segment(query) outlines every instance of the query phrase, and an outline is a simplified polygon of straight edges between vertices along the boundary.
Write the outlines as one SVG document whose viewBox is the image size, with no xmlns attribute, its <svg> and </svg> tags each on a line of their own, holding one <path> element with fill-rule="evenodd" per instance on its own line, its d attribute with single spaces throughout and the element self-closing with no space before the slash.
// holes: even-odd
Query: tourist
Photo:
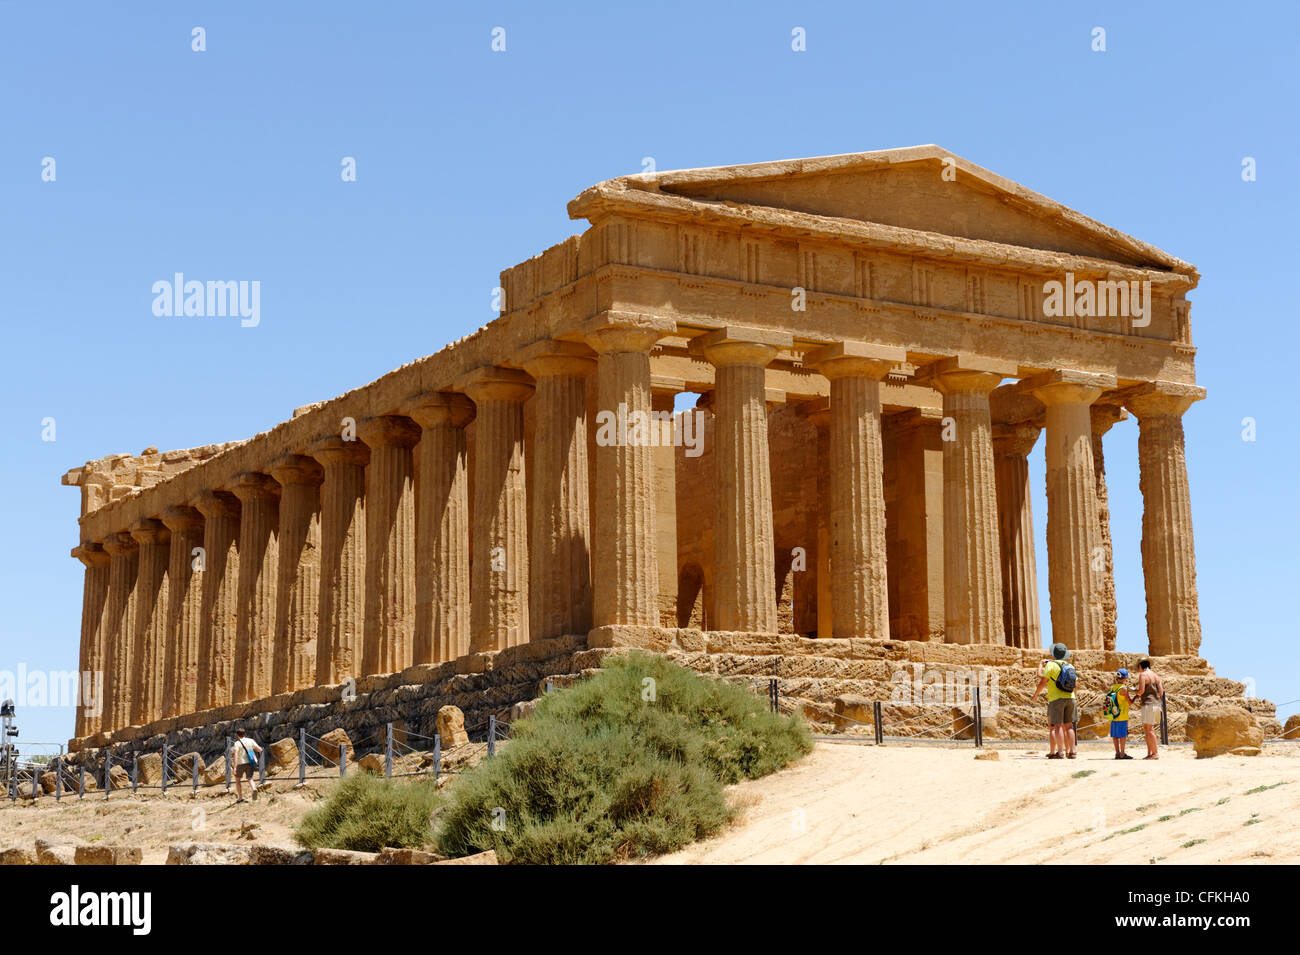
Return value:
<svg viewBox="0 0 1300 955">
<path fill-rule="evenodd" d="M 1162 682 L 1160 678 L 1151 667 L 1150 659 L 1143 659 L 1138 663 L 1141 670 L 1137 687 L 1137 696 L 1141 704 L 1141 714 L 1144 726 L 1147 751 L 1146 759 L 1158 759 L 1156 727 L 1161 718 L 1164 693 Z"/>
<path fill-rule="evenodd" d="M 1111 688 L 1107 696 L 1106 713 L 1110 718 L 1110 735 L 1115 749 L 1115 760 L 1133 759 L 1126 752 L 1126 744 L 1128 733 L 1129 707 L 1135 698 L 1125 683 L 1129 676 L 1128 669 L 1122 668 L 1117 671 L 1117 681 Z"/>
<path fill-rule="evenodd" d="M 246 736 L 244 728 L 238 728 L 236 732 L 236 739 L 231 751 L 231 757 L 235 762 L 234 773 L 238 796 L 236 803 L 246 802 L 243 796 L 242 779 L 245 774 L 249 777 L 252 796 L 256 800 L 257 792 L 256 772 L 258 767 L 258 758 L 263 749 L 255 740 Z"/>
<path fill-rule="evenodd" d="M 1075 698 L 1077 674 L 1072 665 L 1066 662 L 1070 650 L 1060 642 L 1052 644 L 1052 659 L 1046 663 L 1031 702 L 1035 702 L 1043 689 L 1047 687 L 1047 704 L 1049 728 L 1049 759 L 1076 758 L 1076 740 L 1074 725 L 1077 721 L 1077 708 Z"/>
</svg>

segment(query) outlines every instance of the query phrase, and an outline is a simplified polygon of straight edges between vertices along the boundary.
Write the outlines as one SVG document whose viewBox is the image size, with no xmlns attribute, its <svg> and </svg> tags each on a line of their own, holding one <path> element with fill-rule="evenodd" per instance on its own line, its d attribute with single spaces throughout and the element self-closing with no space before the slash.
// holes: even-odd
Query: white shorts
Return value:
<svg viewBox="0 0 1300 955">
<path fill-rule="evenodd" d="M 1143 703 L 1141 710 L 1142 721 L 1144 725 L 1159 724 L 1161 716 L 1161 707 L 1158 701 Z"/>
</svg>

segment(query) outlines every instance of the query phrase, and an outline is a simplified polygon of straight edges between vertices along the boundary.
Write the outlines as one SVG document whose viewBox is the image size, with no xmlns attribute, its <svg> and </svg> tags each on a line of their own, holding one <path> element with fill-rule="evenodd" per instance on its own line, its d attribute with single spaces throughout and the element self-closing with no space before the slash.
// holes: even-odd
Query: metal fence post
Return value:
<svg viewBox="0 0 1300 955">
<path fill-rule="evenodd" d="M 196 794 L 199 783 L 199 771 L 200 758 L 197 752 L 194 755 L 191 768 L 192 772 L 192 794 Z"/>
<path fill-rule="evenodd" d="M 974 688 L 974 696 L 973 709 L 975 736 L 975 744 L 977 748 L 982 748 L 983 743 L 982 732 L 982 709 L 980 689 L 977 684 Z"/>
<path fill-rule="evenodd" d="M 769 682 L 769 706 L 772 713 L 779 712 L 779 692 L 777 680 L 773 677 Z"/>
<path fill-rule="evenodd" d="M 435 779 L 439 778 L 441 767 L 441 743 L 439 734 L 435 734 L 433 740 L 434 744 L 433 749 L 433 766 Z"/>
<path fill-rule="evenodd" d="M 131 788 L 133 795 L 138 791 L 138 752 L 133 754 L 131 774 Z"/>
<path fill-rule="evenodd" d="M 259 773 L 258 784 L 258 788 L 264 787 L 266 780 L 266 749 L 264 748 L 258 752 L 258 767 Z"/>
<path fill-rule="evenodd" d="M 232 751 L 231 738 L 227 734 L 225 744 L 225 789 L 228 793 L 230 789 L 232 780 Z"/>
<path fill-rule="evenodd" d="M 299 785 L 305 785 L 306 751 L 306 738 L 305 729 L 300 728 L 299 743 Z"/>
<path fill-rule="evenodd" d="M 107 800 L 112 787 L 111 766 L 112 758 L 111 751 L 106 752 L 104 767 L 104 785 L 105 799 Z"/>
<path fill-rule="evenodd" d="M 162 794 L 166 794 L 169 775 L 169 746 L 164 742 L 161 755 L 161 780 L 160 785 Z"/>
<path fill-rule="evenodd" d="M 489 715 L 489 725 L 488 746 L 487 753 L 488 757 L 493 757 L 495 754 L 496 730 L 496 719 L 495 715 Z"/>
<path fill-rule="evenodd" d="M 392 775 L 392 761 L 393 731 L 392 722 L 386 724 L 385 764 L 385 776 L 390 779 Z"/>
<path fill-rule="evenodd" d="M 1160 727 L 1161 745 L 1169 745 L 1168 730 L 1168 720 L 1166 696 L 1162 694 L 1161 699 L 1161 712 Z"/>
<path fill-rule="evenodd" d="M 883 744 L 882 707 L 880 701 L 873 701 L 873 718 L 875 742 L 878 745 Z"/>
<path fill-rule="evenodd" d="M 62 784 L 63 780 L 62 754 L 56 758 L 56 785 L 55 790 L 56 802 L 60 802 L 63 788 Z"/>
<path fill-rule="evenodd" d="M 346 754 L 347 744 L 339 744 L 339 764 L 340 776 L 341 778 L 346 776 L 347 755 Z"/>
<path fill-rule="evenodd" d="M 84 761 L 79 768 L 78 795 L 79 800 L 84 798 L 85 790 L 85 781 L 86 771 Z"/>
</svg>

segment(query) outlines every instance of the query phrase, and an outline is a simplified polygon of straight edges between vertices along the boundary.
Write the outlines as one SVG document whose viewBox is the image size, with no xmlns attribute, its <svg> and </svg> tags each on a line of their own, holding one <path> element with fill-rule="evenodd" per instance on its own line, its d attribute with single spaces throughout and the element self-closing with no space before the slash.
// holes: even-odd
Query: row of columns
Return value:
<svg viewBox="0 0 1300 955">
<path fill-rule="evenodd" d="M 587 383 L 596 374 L 598 408 L 631 419 L 652 420 L 650 350 L 674 325 L 651 317 L 607 314 L 589 325 L 581 341 L 540 342 L 511 357 L 511 365 L 476 368 L 446 392 L 416 396 L 397 414 L 376 417 L 301 450 L 101 542 L 86 542 L 74 552 L 87 564 L 81 669 L 104 669 L 107 704 L 101 720 L 79 713 L 78 735 L 294 690 L 608 625 L 659 625 L 654 449 L 648 441 L 597 442 L 590 488 Z M 948 642 L 1036 644 L 1032 551 L 1024 458 L 1037 432 L 994 433 L 988 396 L 1015 365 L 965 356 L 931 364 L 918 376 L 938 389 L 956 437 L 943 445 L 945 631 Z M 838 636 L 889 637 L 889 618 L 881 426 L 880 381 L 906 357 L 902 349 L 843 341 L 807 353 L 805 363 L 831 380 L 818 492 L 828 503 L 822 534 L 819 622 Z M 715 629 L 775 633 L 774 545 L 764 370 L 793 341 L 787 333 L 725 327 L 691 341 L 691 350 L 715 366 Z M 1021 385 L 1047 406 L 1050 580 L 1054 631 L 1074 647 L 1102 646 L 1105 614 L 1092 558 L 1099 524 L 1091 404 L 1115 379 L 1053 372 Z M 1152 653 L 1188 647 L 1196 613 L 1180 411 L 1193 399 L 1150 389 L 1130 396 L 1142 427 L 1143 549 L 1152 617 Z M 530 528 L 524 453 L 524 403 L 535 401 L 537 427 L 530 459 L 534 496 Z M 471 528 L 465 427 L 476 420 Z"/>
</svg>

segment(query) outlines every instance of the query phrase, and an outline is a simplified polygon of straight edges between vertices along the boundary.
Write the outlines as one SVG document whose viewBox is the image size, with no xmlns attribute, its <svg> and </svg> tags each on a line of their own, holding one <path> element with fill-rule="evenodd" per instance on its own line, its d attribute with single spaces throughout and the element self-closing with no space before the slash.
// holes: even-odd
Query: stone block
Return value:
<svg viewBox="0 0 1300 955">
<path fill-rule="evenodd" d="M 376 864 L 379 853 L 324 848 L 315 850 L 313 865 L 369 865 Z"/>
<path fill-rule="evenodd" d="M 74 859 L 76 865 L 140 865 L 142 861 L 142 850 L 138 847 L 116 846 L 93 844 L 75 846 Z"/>
<path fill-rule="evenodd" d="M 1251 714 L 1240 708 L 1225 706 L 1216 706 L 1205 709 L 1189 712 L 1186 721 L 1186 734 L 1192 742 L 1197 758 L 1207 758 L 1223 755 L 1256 756 L 1260 754 L 1264 736 L 1262 729 L 1256 724 Z"/>
<path fill-rule="evenodd" d="M 463 711 L 458 707 L 451 705 L 445 705 L 438 710 L 436 718 L 437 733 L 441 738 L 442 747 L 448 748 L 469 742 L 469 738 L 465 730 Z"/>
<path fill-rule="evenodd" d="M 322 758 L 332 763 L 339 763 L 340 746 L 347 746 L 349 760 L 355 759 L 355 751 L 348 733 L 343 728 L 337 728 L 321 736 L 317 749 Z"/>
</svg>

